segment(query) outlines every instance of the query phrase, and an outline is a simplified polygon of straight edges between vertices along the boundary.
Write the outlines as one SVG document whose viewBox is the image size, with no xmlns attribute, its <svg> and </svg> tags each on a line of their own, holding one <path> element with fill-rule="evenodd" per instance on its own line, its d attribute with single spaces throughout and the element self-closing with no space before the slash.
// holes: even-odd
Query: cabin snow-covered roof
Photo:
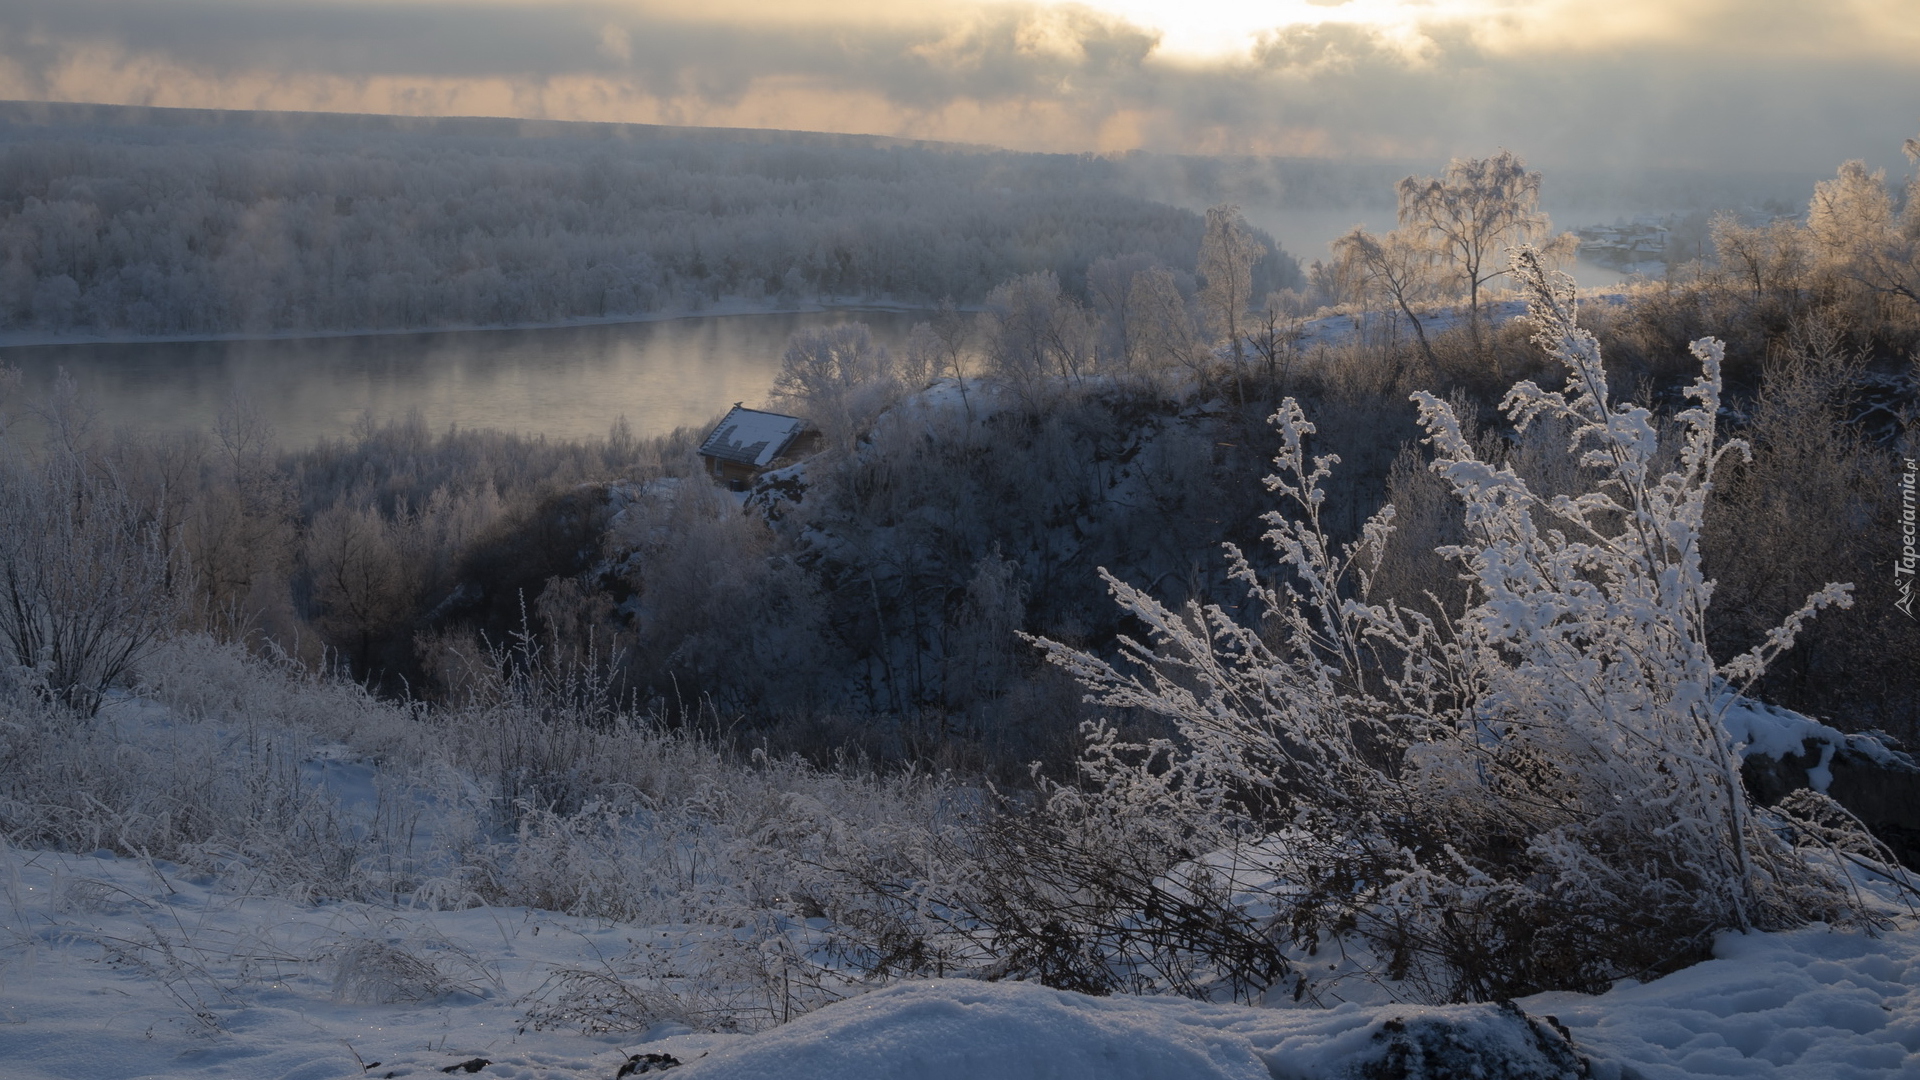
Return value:
<svg viewBox="0 0 1920 1080">
<path fill-rule="evenodd" d="M 806 419 L 781 414 L 748 409 L 736 404 L 709 435 L 698 451 L 701 455 L 730 462 L 762 468 L 781 456 L 808 427 Z"/>
</svg>

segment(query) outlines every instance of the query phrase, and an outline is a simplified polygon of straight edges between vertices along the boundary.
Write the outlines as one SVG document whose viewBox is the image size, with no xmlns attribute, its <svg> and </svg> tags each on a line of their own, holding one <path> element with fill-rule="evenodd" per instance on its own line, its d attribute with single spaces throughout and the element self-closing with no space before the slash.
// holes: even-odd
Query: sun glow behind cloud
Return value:
<svg viewBox="0 0 1920 1080">
<path fill-rule="evenodd" d="M 1467 37 L 1494 55 L 1542 48 L 1582 52 L 1688 42 L 1707 50 L 1734 47 L 1778 54 L 1845 53 L 1911 57 L 1920 42 L 1920 2 L 1905 0 L 1616 0 L 1601 4 L 1587 0 L 1086 0 L 1061 0 L 1052 7 L 1081 6 L 1120 17 L 1160 35 L 1156 57 L 1182 63 L 1233 62 L 1247 58 L 1268 35 L 1291 28 L 1336 25 L 1362 29 L 1415 55 L 1423 40 L 1438 36 Z"/>
<path fill-rule="evenodd" d="M 1412 4 L 1399 0 L 1273 0 L 1260 4 L 1241 0 L 1093 0 L 1083 5 L 1121 18 L 1159 33 L 1158 57 L 1187 64 L 1249 59 L 1262 36 L 1282 28 L 1336 23 L 1370 28 L 1390 37 L 1407 38 L 1420 22 L 1471 16 L 1491 5 L 1473 0 L 1437 0 Z"/>
<path fill-rule="evenodd" d="M 141 104 L 511 116 L 827 130 L 989 143 L 1023 149 L 1442 158 L 1507 144 L 1536 158 L 1685 163 L 1776 160 L 1783 132 L 1804 145 L 1810 164 L 1898 146 L 1920 119 L 1920 0 L 1167 0 L 702 0 L 210 0 L 11 0 L 0 7 L 0 97 Z"/>
</svg>

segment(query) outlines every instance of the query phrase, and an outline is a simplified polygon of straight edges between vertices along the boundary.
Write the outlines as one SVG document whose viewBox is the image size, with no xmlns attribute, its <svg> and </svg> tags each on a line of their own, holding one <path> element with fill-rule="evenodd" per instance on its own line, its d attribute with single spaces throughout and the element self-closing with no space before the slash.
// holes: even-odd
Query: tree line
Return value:
<svg viewBox="0 0 1920 1080">
<path fill-rule="evenodd" d="M 417 328 L 505 324 L 700 310 L 723 299 L 770 306 L 829 298 L 972 304 L 1015 273 L 1048 271 L 1079 294 L 1087 265 L 1105 255 L 1144 251 L 1173 265 L 1186 262 L 1205 227 L 1200 215 L 1128 194 L 1119 165 L 1093 157 L 980 151 L 854 140 L 781 141 L 699 132 L 635 140 L 447 132 L 296 133 L 238 125 L 195 128 L 21 124 L 7 128 L 0 150 L 0 329 L 170 334 Z M 1298 265 L 1265 237 L 1269 253 L 1254 269 L 1266 289 L 1297 284 Z"/>
</svg>

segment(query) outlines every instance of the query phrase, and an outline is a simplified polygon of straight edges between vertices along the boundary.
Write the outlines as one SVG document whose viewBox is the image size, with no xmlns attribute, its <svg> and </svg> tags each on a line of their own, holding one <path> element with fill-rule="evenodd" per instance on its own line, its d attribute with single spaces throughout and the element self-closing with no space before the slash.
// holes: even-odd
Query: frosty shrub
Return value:
<svg viewBox="0 0 1920 1080">
<path fill-rule="evenodd" d="M 599 969 L 566 967 L 555 970 L 527 1000 L 526 1022 L 537 1031 L 576 1028 L 589 1035 L 645 1031 L 661 1023 L 687 1023 L 689 1009 L 673 992 L 648 986 L 644 973 L 625 970 L 608 963 Z"/>
<path fill-rule="evenodd" d="M 1067 875 L 1049 886 L 1055 913 L 1037 920 L 1069 946 L 1157 971 L 1185 949 L 1184 983 L 1204 992 L 1209 943 L 1185 929 L 1208 922 L 1172 899 L 1222 897 L 1246 919 L 1265 920 L 1266 950 L 1295 962 L 1275 983 L 1320 998 L 1335 978 L 1370 977 L 1402 996 L 1494 1000 L 1550 988 L 1593 990 L 1619 978 L 1669 970 L 1703 957 L 1715 932 L 1847 917 L 1841 884 L 1782 840 L 1771 812 L 1750 805 L 1720 713 L 1822 606 L 1848 604 L 1848 586 L 1827 585 L 1747 653 L 1716 666 L 1704 640 L 1712 583 L 1701 575 L 1699 537 L 1715 465 L 1744 444 L 1715 445 L 1722 346 L 1709 338 L 1692 345 L 1702 368 L 1666 449 L 1647 409 L 1612 403 L 1597 342 L 1576 324 L 1572 282 L 1523 249 L 1513 259 L 1539 345 L 1567 369 L 1564 390 L 1519 382 L 1501 404 L 1516 428 L 1559 422 L 1590 484 L 1567 495 L 1538 492 L 1512 468 L 1481 458 L 1447 401 L 1415 394 L 1437 473 L 1464 507 L 1465 542 L 1440 548 L 1467 585 L 1462 608 L 1427 612 L 1369 599 L 1396 513 L 1384 505 L 1353 544 L 1335 551 L 1320 520 L 1334 456 L 1309 454 L 1315 427 L 1291 398 L 1272 417 L 1283 443 L 1268 483 L 1295 511 L 1267 515 L 1282 577 L 1267 581 L 1230 545 L 1232 572 L 1250 590 L 1259 625 L 1250 628 L 1218 605 L 1174 610 L 1108 575 L 1117 602 L 1149 631 L 1146 640 L 1124 639 L 1121 666 L 1053 641 L 1039 643 L 1103 705 L 1165 717 L 1173 737 L 1129 742 L 1107 721 L 1091 726 L 1086 790 L 1055 789 L 1033 826 L 1089 856 L 1077 877 L 1065 855 L 1048 861 Z M 1070 921 L 1097 893 L 1118 888 L 1142 901 L 1124 935 Z M 1162 867 L 1114 869 L 1096 857 L 1120 822 L 1133 836 L 1120 850 L 1162 853 Z M 1260 969 L 1242 946 L 1212 964 L 1240 981 Z"/>
<path fill-rule="evenodd" d="M 96 714 L 107 691 L 126 674 L 176 614 L 168 584 L 169 558 L 165 537 L 143 515 L 119 474 L 72 454 L 53 454 L 36 463 L 0 440 L 0 682 L 35 691 L 46 700 L 83 717 Z"/>
<path fill-rule="evenodd" d="M 486 963 L 431 929 L 393 921 L 383 926 L 368 926 L 344 933 L 317 959 L 330 959 L 333 972 L 332 1000 L 365 1004 L 390 1004 L 434 1001 L 455 994 L 481 998 L 501 986 L 498 975 Z"/>
</svg>

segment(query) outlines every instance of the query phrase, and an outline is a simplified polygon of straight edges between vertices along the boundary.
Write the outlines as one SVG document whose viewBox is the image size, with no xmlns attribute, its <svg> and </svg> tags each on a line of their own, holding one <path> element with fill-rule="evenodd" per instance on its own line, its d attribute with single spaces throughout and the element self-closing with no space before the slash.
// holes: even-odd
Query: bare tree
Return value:
<svg viewBox="0 0 1920 1080">
<path fill-rule="evenodd" d="M 1218 333 L 1230 342 L 1236 359 L 1242 355 L 1242 320 L 1251 299 L 1253 266 L 1269 252 L 1250 230 L 1237 206 L 1224 204 L 1207 209 L 1205 217 L 1206 228 L 1198 258 L 1197 273 L 1203 280 L 1200 298 Z"/>
<path fill-rule="evenodd" d="M 1394 230 L 1381 238 L 1356 226 L 1352 231 L 1332 243 L 1331 247 L 1340 261 L 1348 266 L 1347 277 L 1359 283 L 1362 291 L 1396 306 L 1411 325 L 1422 353 L 1430 365 L 1438 364 L 1420 319 L 1411 305 L 1426 298 L 1432 289 L 1435 252 L 1407 229 Z"/>
<path fill-rule="evenodd" d="M 997 549 L 977 561 L 966 591 L 966 599 L 948 627 L 942 690 L 947 707 L 963 711 L 970 706 L 1000 696 L 1011 681 L 1026 653 L 1017 635 L 1026 609 L 1027 589 L 1019 574 L 1019 564 L 1001 558 Z"/>
<path fill-rule="evenodd" d="M 372 666 L 376 644 L 404 618 L 412 605 L 417 582 L 411 580 L 400 550 L 397 525 L 388 522 L 374 507 L 356 507 L 344 499 L 315 517 L 306 544 L 306 563 L 312 576 L 314 596 L 322 611 L 317 625 L 336 643 L 350 646 L 358 672 L 365 675 Z"/>
<path fill-rule="evenodd" d="M 865 324 L 855 322 L 797 332 L 790 337 L 782 357 L 781 368 L 774 382 L 774 392 L 780 396 L 802 401 L 817 401 L 845 388 L 871 380 L 887 373 L 891 368 L 883 350 L 873 343 L 870 330 Z"/>
<path fill-rule="evenodd" d="M 1716 258 L 1723 272 L 1737 276 L 1751 291 L 1756 300 L 1768 294 L 1779 294 L 1796 290 L 1804 277 L 1808 261 L 1806 229 L 1791 221 L 1777 221 L 1764 225 L 1745 225 L 1732 213 L 1721 212 L 1709 222 L 1709 234 Z"/>
<path fill-rule="evenodd" d="M 1138 360 L 1136 344 L 1130 336 L 1129 316 L 1133 285 L 1137 275 L 1157 265 L 1152 256 L 1142 253 L 1098 258 L 1087 267 L 1087 294 L 1100 321 L 1102 336 L 1102 368 L 1131 370 Z"/>
<path fill-rule="evenodd" d="M 934 375 L 948 374 L 952 377 L 961 396 L 964 409 L 970 424 L 973 418 L 966 379 L 965 356 L 971 335 L 968 321 L 960 313 L 950 296 L 943 300 L 930 326 L 940 345 L 939 362 L 934 365 Z"/>
<path fill-rule="evenodd" d="M 1246 342 L 1264 362 L 1269 380 L 1276 380 L 1284 388 L 1290 375 L 1291 364 L 1298 354 L 1298 343 L 1303 333 L 1303 321 L 1298 313 L 1298 293 L 1286 291 L 1271 293 L 1245 336 Z"/>
<path fill-rule="evenodd" d="M 44 443 L 49 456 L 63 457 L 71 464 L 76 464 L 89 457 L 95 448 L 94 430 L 99 416 L 99 408 L 90 397 L 82 392 L 69 372 L 63 367 L 58 370 L 49 393 L 28 403 L 27 409 L 41 422 L 45 430 Z"/>
<path fill-rule="evenodd" d="M 1453 159 L 1442 177 L 1405 177 L 1398 186 L 1400 226 L 1430 245 L 1457 274 L 1469 297 L 1470 327 L 1478 346 L 1481 286 L 1508 271 L 1500 252 L 1526 244 L 1538 244 L 1551 228 L 1548 217 L 1538 209 L 1541 176 L 1511 152 L 1503 150 L 1490 159 Z"/>
<path fill-rule="evenodd" d="M 1172 272 L 1163 267 L 1156 267 L 1133 276 L 1127 313 L 1129 324 L 1127 335 L 1137 356 L 1148 369 L 1184 368 L 1199 374 L 1205 366 L 1206 350 Z"/>
<path fill-rule="evenodd" d="M 987 358 L 995 374 L 1024 397 L 1030 398 L 1042 379 L 1053 376 L 1078 381 L 1091 365 L 1094 341 L 1094 326 L 1090 312 L 1061 292 L 1057 278 L 1050 270 L 1020 276 L 996 287 L 988 295 L 981 322 Z"/>
<path fill-rule="evenodd" d="M 849 446 L 861 425 L 896 400 L 899 386 L 890 354 L 873 342 L 867 324 L 857 322 L 795 332 L 788 341 L 773 388 L 774 396 L 797 403 L 836 445 Z"/>
<path fill-rule="evenodd" d="M 944 348 L 939 336 L 930 323 L 920 322 L 911 327 L 895 362 L 896 374 L 906 387 L 917 390 L 921 388 L 942 369 Z"/>
<path fill-rule="evenodd" d="M 223 636 L 239 638 L 255 631 L 268 609 L 284 601 L 285 580 L 294 559 L 297 502 L 292 477 L 277 466 L 274 430 L 247 401 L 235 397 L 217 418 L 214 431 L 218 452 L 200 466 L 208 475 L 186 511 L 181 538 L 198 584 L 206 626 Z"/>
</svg>

